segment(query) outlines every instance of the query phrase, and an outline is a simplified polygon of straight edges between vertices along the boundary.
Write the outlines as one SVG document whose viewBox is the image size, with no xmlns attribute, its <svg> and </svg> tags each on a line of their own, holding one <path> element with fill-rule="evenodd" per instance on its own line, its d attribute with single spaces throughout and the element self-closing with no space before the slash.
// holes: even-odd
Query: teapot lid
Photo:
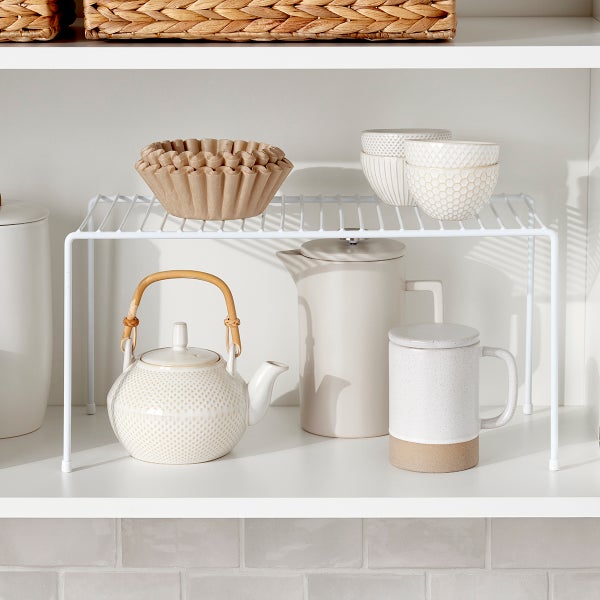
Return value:
<svg viewBox="0 0 600 600">
<path fill-rule="evenodd" d="M 476 329 L 464 325 L 448 323 L 425 323 L 407 325 L 396 327 L 389 331 L 389 340 L 394 344 L 404 347 L 426 349 L 446 349 L 470 346 L 479 342 L 479 333 Z"/>
<path fill-rule="evenodd" d="M 352 238 L 344 239 L 317 239 L 309 241 L 301 245 L 300 253 L 307 258 L 336 262 L 371 262 L 395 259 L 404 256 L 406 248 L 404 244 L 396 240 L 384 238 L 370 238 L 364 239 Z"/>
<path fill-rule="evenodd" d="M 183 322 L 176 322 L 173 327 L 173 347 L 161 348 L 149 351 L 141 355 L 140 360 L 145 363 L 156 366 L 171 367 L 206 367 L 217 363 L 220 358 L 219 354 L 210 350 L 198 348 L 188 347 L 187 323 Z"/>
</svg>

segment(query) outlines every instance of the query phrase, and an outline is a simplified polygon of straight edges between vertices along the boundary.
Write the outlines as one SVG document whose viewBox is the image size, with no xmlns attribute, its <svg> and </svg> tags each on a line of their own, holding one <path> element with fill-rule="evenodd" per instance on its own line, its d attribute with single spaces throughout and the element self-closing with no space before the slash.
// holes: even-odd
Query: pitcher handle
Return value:
<svg viewBox="0 0 600 600">
<path fill-rule="evenodd" d="M 433 280 L 412 280 L 405 282 L 405 289 L 408 291 L 427 291 L 431 292 L 433 296 L 434 316 L 434 323 L 443 323 L 443 286 L 441 281 Z"/>
<path fill-rule="evenodd" d="M 517 372 L 516 363 L 513 355 L 508 351 L 503 349 L 490 347 L 481 347 L 481 357 L 491 356 L 498 358 L 504 361 L 507 367 L 508 375 L 508 400 L 503 412 L 499 415 L 495 417 L 481 419 L 481 429 L 492 429 L 500 427 L 506 424 L 512 417 L 515 411 L 517 402 Z"/>
<path fill-rule="evenodd" d="M 229 353 L 230 347 L 230 336 L 235 349 L 234 356 L 239 357 L 242 349 L 238 327 L 240 322 L 236 314 L 235 306 L 232 294 L 226 283 L 214 275 L 204 272 L 192 270 L 171 270 L 154 273 L 144 278 L 138 285 L 134 293 L 127 316 L 123 320 L 124 329 L 121 340 L 121 349 L 125 352 L 126 339 L 131 341 L 131 354 L 135 348 L 139 321 L 136 315 L 141 298 L 147 287 L 153 283 L 164 280 L 184 278 L 202 280 L 217 286 L 223 293 L 227 307 L 228 315 L 224 322 L 226 326 L 226 346 Z"/>
</svg>

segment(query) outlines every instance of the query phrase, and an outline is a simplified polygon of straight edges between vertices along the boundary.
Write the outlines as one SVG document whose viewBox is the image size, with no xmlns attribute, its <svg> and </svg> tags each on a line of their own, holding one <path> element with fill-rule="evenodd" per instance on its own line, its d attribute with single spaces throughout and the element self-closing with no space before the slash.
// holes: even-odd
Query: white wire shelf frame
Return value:
<svg viewBox="0 0 600 600">
<path fill-rule="evenodd" d="M 95 414 L 94 383 L 94 242 L 98 240 L 169 239 L 291 239 L 352 237 L 371 238 L 439 238 L 524 237 L 528 240 L 525 359 L 525 399 L 523 407 L 525 414 L 532 413 L 532 366 L 535 239 L 541 236 L 550 240 L 550 447 L 549 470 L 559 470 L 558 448 L 559 364 L 558 340 L 559 318 L 558 298 L 559 282 L 559 245 L 557 232 L 544 224 L 536 212 L 533 197 L 522 194 L 496 194 L 475 218 L 462 221 L 442 221 L 430 218 L 415 206 L 394 207 L 383 203 L 373 196 L 276 196 L 262 214 L 252 218 L 226 221 L 208 221 L 184 219 L 169 214 L 156 198 L 117 194 L 112 196 L 98 195 L 89 201 L 87 214 L 78 229 L 68 234 L 65 239 L 64 300 L 64 426 L 62 472 L 71 472 L 72 343 L 72 291 L 73 287 L 72 254 L 74 241 L 88 240 L 88 414 Z"/>
</svg>

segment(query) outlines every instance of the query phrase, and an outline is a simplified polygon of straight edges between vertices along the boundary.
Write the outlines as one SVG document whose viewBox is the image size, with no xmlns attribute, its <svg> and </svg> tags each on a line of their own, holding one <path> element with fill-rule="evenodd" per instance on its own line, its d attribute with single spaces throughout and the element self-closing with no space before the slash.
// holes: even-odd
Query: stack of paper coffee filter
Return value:
<svg viewBox="0 0 600 600">
<path fill-rule="evenodd" d="M 248 218 L 262 213 L 294 166 L 286 157 L 282 150 L 266 143 L 250 141 L 219 139 L 187 139 L 152 143 L 141 151 L 142 158 L 135 165 L 138 172 L 167 211 L 177 217 L 206 220 L 223 220 Z"/>
</svg>

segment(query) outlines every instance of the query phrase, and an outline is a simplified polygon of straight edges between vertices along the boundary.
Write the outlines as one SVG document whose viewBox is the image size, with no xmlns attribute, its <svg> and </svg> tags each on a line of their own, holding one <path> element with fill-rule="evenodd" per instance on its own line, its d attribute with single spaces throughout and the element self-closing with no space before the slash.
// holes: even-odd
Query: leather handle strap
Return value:
<svg viewBox="0 0 600 600">
<path fill-rule="evenodd" d="M 236 313 L 234 301 L 230 289 L 224 281 L 214 275 L 204 272 L 192 270 L 171 270 L 153 273 L 140 281 L 133 295 L 127 316 L 123 320 L 124 327 L 121 342 L 121 347 L 123 351 L 125 340 L 132 338 L 132 351 L 135 347 L 137 336 L 137 328 L 139 321 L 136 315 L 143 293 L 153 283 L 169 279 L 178 279 L 182 278 L 202 280 L 217 286 L 221 291 L 225 299 L 228 314 L 224 321 L 226 328 L 226 345 L 228 352 L 230 347 L 230 338 L 236 348 L 235 357 L 240 356 L 242 348 L 238 327 L 240 323 Z"/>
</svg>

